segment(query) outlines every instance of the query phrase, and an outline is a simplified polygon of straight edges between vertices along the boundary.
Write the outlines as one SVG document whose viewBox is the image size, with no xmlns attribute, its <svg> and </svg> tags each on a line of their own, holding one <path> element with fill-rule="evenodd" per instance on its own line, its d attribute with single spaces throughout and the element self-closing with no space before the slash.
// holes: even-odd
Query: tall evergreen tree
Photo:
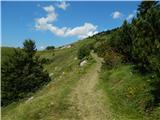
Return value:
<svg viewBox="0 0 160 120">
<path fill-rule="evenodd" d="M 138 7 L 138 12 L 139 10 L 138 16 L 144 16 L 147 12 L 147 11 L 153 7 L 157 6 L 158 5 L 158 1 L 142 1 L 140 5 Z"/>
</svg>

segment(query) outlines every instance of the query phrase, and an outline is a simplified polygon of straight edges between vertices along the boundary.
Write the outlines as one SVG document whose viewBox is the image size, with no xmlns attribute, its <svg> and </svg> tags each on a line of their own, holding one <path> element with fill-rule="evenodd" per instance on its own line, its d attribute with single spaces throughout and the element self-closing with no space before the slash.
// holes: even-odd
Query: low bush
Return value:
<svg viewBox="0 0 160 120">
<path fill-rule="evenodd" d="M 55 48 L 55 46 L 48 46 L 47 45 L 46 50 L 54 50 Z"/>
<path fill-rule="evenodd" d="M 117 53 L 112 50 L 108 50 L 110 51 L 106 52 L 103 58 L 104 62 L 103 63 L 103 67 L 105 67 L 109 69 L 115 68 L 119 66 L 121 64 L 122 60 L 122 59 L 121 55 Z"/>
<path fill-rule="evenodd" d="M 86 45 L 84 45 L 81 47 L 80 48 L 78 51 L 78 55 L 77 53 L 78 56 L 78 59 L 82 60 L 88 57 L 90 54 L 92 47 L 92 45 L 90 44 Z"/>
</svg>

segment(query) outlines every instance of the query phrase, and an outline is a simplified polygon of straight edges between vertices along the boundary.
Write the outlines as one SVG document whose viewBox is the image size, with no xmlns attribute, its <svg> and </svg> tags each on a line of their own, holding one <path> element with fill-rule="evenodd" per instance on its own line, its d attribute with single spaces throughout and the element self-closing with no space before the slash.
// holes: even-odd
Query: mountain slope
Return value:
<svg viewBox="0 0 160 120">
<path fill-rule="evenodd" d="M 62 48 L 64 49 L 59 48 L 55 50 L 55 54 L 53 57 L 53 52 L 49 51 L 44 51 L 38 52 L 38 55 L 40 55 L 40 57 L 49 59 L 50 61 L 49 63 L 44 65 L 44 68 L 50 73 L 52 81 L 47 85 L 45 86 L 35 93 L 34 93 L 28 98 L 22 100 L 18 102 L 13 103 L 8 106 L 4 108 L 2 108 L 2 119 L 7 120 L 26 120 L 53 119 L 58 119 L 67 118 L 69 119 L 73 117 L 74 113 L 70 114 L 68 110 L 71 105 L 69 102 L 68 97 L 69 93 L 71 92 L 72 88 L 79 79 L 80 77 L 84 75 L 93 63 L 94 63 L 93 60 L 88 61 L 88 63 L 82 67 L 79 67 L 79 61 L 77 58 L 77 49 L 84 44 L 88 43 L 87 39 L 86 41 L 81 41 L 76 43 L 70 48 Z"/>
<path fill-rule="evenodd" d="M 80 67 L 80 62 L 77 58 L 77 53 L 79 48 L 84 45 L 89 44 L 96 41 L 97 43 L 102 41 L 93 38 L 89 38 L 72 44 L 70 48 L 56 48 L 53 55 L 53 51 L 40 51 L 36 54 L 42 58 L 46 58 L 50 61 L 46 64 L 44 64 L 44 68 L 49 72 L 52 80 L 38 91 L 36 93 L 32 93 L 29 97 L 17 102 L 13 103 L 6 107 L 2 109 L 2 119 L 5 120 L 144 120 L 138 117 L 130 117 L 126 115 L 117 114 L 113 109 L 112 106 L 119 107 L 128 107 L 127 111 L 130 110 L 128 103 L 124 106 L 112 103 L 120 103 L 116 101 L 122 99 L 116 98 L 118 94 L 119 96 L 117 89 L 121 88 L 125 89 L 125 86 L 123 86 L 123 81 L 122 83 L 116 82 L 122 79 L 126 80 L 125 82 L 126 84 L 127 80 L 130 85 L 133 76 L 129 77 L 130 71 L 121 69 L 121 71 L 125 73 L 120 76 L 116 74 L 113 80 L 107 81 L 107 76 L 110 80 L 112 78 L 108 75 L 116 73 L 113 68 L 113 72 L 108 70 L 109 74 L 107 72 L 107 75 L 103 81 L 99 78 L 100 69 L 102 65 L 102 59 L 100 58 L 94 53 L 91 54 L 91 59 L 89 59 L 85 65 Z M 113 86 L 120 84 L 115 89 L 109 84 L 113 83 Z M 141 76 L 137 79 L 141 80 L 142 78 Z M 101 38 L 101 36 L 97 36 L 97 38 Z M 107 33 L 105 36 L 107 39 Z M 137 75 L 133 74 L 135 77 Z M 106 89 L 111 89 L 110 91 Z"/>
</svg>

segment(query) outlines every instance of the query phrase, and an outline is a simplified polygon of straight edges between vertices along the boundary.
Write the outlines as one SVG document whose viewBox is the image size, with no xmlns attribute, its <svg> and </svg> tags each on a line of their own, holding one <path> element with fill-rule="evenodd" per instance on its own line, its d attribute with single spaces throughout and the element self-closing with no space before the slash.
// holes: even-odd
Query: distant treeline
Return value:
<svg viewBox="0 0 160 120">
<path fill-rule="evenodd" d="M 47 45 L 46 50 L 54 50 L 55 48 L 55 46 L 48 46 Z"/>
</svg>

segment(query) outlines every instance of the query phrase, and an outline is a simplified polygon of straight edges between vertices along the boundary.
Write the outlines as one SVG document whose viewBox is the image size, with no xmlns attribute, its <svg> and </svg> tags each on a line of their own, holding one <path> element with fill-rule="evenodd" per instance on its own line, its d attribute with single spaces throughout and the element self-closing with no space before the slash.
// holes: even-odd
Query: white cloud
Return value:
<svg viewBox="0 0 160 120">
<path fill-rule="evenodd" d="M 89 36 L 91 36 L 99 32 L 96 31 L 97 28 L 98 27 L 90 23 L 84 23 L 84 25 L 75 27 L 76 28 L 70 28 L 64 27 L 60 28 L 51 24 L 44 24 L 38 28 L 37 26 L 38 31 L 39 30 L 48 30 L 54 34 L 58 36 L 64 37 L 73 36 L 78 36 L 78 38 L 85 38 Z"/>
<path fill-rule="evenodd" d="M 66 1 L 64 1 L 60 2 L 58 5 L 57 3 L 57 7 L 61 9 L 66 10 L 66 8 L 71 4 L 64 2 Z"/>
<path fill-rule="evenodd" d="M 116 11 L 112 13 L 112 18 L 115 19 L 121 18 L 123 15 L 121 12 L 117 11 Z"/>
<path fill-rule="evenodd" d="M 68 28 L 70 29 L 67 29 L 65 35 L 68 36 L 75 36 L 76 35 L 80 38 L 85 38 L 89 36 L 91 36 L 97 33 L 96 28 L 97 30 L 97 26 L 94 25 L 90 23 L 84 23 L 84 25 L 76 27 L 72 29 Z"/>
<path fill-rule="evenodd" d="M 43 9 L 47 12 L 54 12 L 55 8 L 51 5 L 49 6 L 43 7 Z"/>
<path fill-rule="evenodd" d="M 97 26 L 94 25 L 90 23 L 84 23 L 84 25 L 75 27 L 74 28 L 70 28 L 64 27 L 60 28 L 54 25 L 55 20 L 56 20 L 58 15 L 57 14 L 55 11 L 54 7 L 52 6 L 46 6 L 48 7 L 43 7 L 43 8 L 47 13 L 46 17 L 42 17 L 35 20 L 35 26 L 36 30 L 47 30 L 58 36 L 64 37 L 73 36 L 78 36 L 80 38 L 85 38 L 89 36 L 91 36 L 97 33 Z"/>
<path fill-rule="evenodd" d="M 125 19 L 130 20 L 135 16 L 133 14 L 129 14 L 127 18 Z"/>
<path fill-rule="evenodd" d="M 39 30 L 47 30 L 48 28 L 48 24 L 54 22 L 56 20 L 57 16 L 57 14 L 55 12 L 55 8 L 54 7 L 50 5 L 50 6 L 43 7 L 43 9 L 47 12 L 47 16 L 45 17 L 43 17 L 36 19 L 36 23 L 35 28 Z"/>
</svg>

